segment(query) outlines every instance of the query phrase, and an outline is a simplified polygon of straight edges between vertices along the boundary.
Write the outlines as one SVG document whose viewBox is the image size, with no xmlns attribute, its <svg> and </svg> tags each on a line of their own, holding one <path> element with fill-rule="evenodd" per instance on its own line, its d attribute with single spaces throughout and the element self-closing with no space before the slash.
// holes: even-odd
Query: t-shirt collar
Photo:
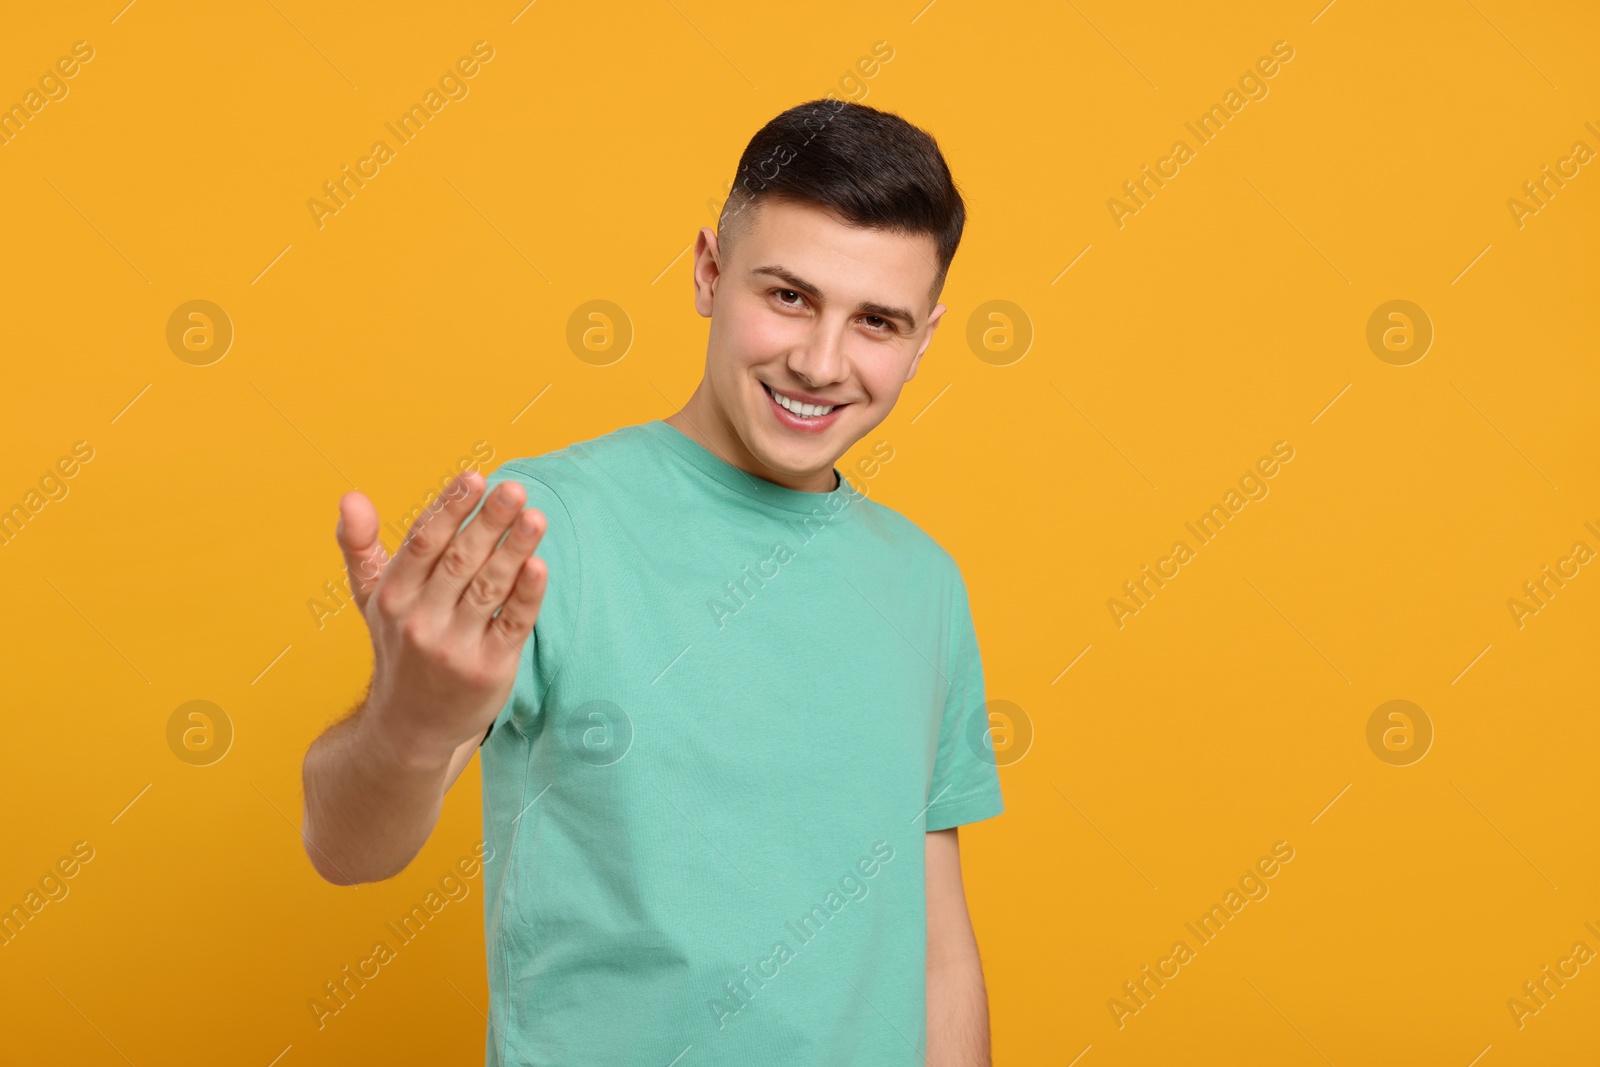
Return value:
<svg viewBox="0 0 1600 1067">
<path fill-rule="evenodd" d="M 745 496 L 787 511 L 808 515 L 817 510 L 833 513 L 842 511 L 846 504 L 863 496 L 836 467 L 831 468 L 836 477 L 836 488 L 827 492 L 811 492 L 792 489 L 759 477 L 731 464 L 665 420 L 657 419 L 640 425 L 642 429 L 703 473 Z"/>
</svg>

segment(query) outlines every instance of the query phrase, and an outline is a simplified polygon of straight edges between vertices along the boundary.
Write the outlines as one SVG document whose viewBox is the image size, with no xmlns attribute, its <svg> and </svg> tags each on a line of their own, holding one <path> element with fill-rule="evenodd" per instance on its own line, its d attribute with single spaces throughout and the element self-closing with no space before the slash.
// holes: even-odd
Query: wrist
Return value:
<svg viewBox="0 0 1600 1067">
<path fill-rule="evenodd" d="M 441 774 L 448 768 L 455 746 L 431 732 L 418 730 L 408 725 L 390 706 L 379 701 L 369 700 L 362 710 L 362 745 L 376 756 L 379 763 L 401 773 L 422 775 Z"/>
</svg>

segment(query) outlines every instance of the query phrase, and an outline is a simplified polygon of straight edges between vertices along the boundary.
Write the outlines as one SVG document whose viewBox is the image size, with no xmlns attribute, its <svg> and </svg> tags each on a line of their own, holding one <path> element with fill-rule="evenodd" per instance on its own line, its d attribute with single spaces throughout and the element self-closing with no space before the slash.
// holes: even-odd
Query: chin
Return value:
<svg viewBox="0 0 1600 1067">
<path fill-rule="evenodd" d="M 770 470 L 793 476 L 801 476 L 829 470 L 835 461 L 830 444 L 820 440 L 805 441 L 785 440 L 778 430 L 766 430 L 759 434 L 758 447 L 749 449 Z"/>
</svg>

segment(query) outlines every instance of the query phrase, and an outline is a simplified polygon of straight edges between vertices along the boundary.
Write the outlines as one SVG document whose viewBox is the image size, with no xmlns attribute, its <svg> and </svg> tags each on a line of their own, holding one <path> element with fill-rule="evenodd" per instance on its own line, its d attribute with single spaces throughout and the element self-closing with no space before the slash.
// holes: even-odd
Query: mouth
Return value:
<svg viewBox="0 0 1600 1067">
<path fill-rule="evenodd" d="M 838 419 L 841 413 L 850 404 L 840 404 L 826 407 L 804 404 L 775 392 L 763 382 L 762 387 L 768 399 L 768 404 L 777 422 L 786 428 L 804 434 L 820 434 L 833 425 Z"/>
</svg>

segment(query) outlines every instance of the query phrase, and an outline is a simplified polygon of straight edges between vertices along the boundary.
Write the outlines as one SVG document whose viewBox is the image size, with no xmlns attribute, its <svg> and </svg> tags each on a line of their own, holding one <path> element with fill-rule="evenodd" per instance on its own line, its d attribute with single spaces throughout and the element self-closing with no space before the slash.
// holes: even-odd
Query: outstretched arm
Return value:
<svg viewBox="0 0 1600 1067">
<path fill-rule="evenodd" d="M 927 998 L 928 1032 L 927 1067 L 991 1067 L 987 999 L 980 959 L 962 885 L 957 828 L 926 832 L 927 923 Z"/>
<path fill-rule="evenodd" d="M 542 513 L 524 507 L 526 491 L 513 481 L 500 484 L 471 522 L 461 526 L 484 491 L 483 477 L 471 471 L 459 477 L 413 526 L 392 561 L 377 538 L 378 516 L 371 502 L 357 491 L 343 496 L 337 537 L 344 552 L 354 595 L 374 641 L 374 672 L 367 697 L 355 712 L 330 727 L 309 747 L 303 766 L 305 805 L 302 839 L 315 870 L 332 883 L 349 884 L 385 879 L 401 871 L 423 846 L 437 821 L 445 793 L 468 761 L 509 695 L 524 644 L 536 620 L 547 581 L 546 563 L 532 555 L 546 527 Z"/>
</svg>

